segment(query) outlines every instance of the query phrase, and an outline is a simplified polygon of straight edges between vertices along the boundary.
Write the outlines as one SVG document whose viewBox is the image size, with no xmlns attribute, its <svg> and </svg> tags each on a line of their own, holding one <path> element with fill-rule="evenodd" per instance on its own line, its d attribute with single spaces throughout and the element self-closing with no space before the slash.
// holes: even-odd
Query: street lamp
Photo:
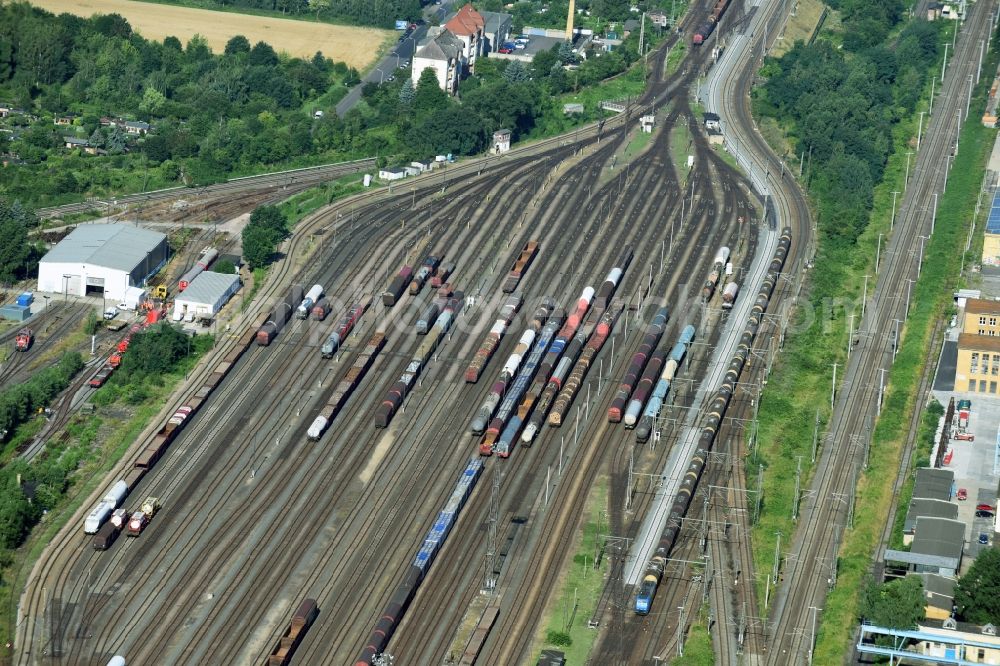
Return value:
<svg viewBox="0 0 1000 666">
<path fill-rule="evenodd" d="M 68 280 L 71 276 L 68 274 L 63 274 L 64 288 L 64 300 L 68 300 Z"/>
<path fill-rule="evenodd" d="M 384 73 L 381 69 L 376 67 L 376 71 L 378 71 L 380 75 L 380 79 L 379 84 L 381 85 L 383 82 L 384 77 Z"/>
</svg>

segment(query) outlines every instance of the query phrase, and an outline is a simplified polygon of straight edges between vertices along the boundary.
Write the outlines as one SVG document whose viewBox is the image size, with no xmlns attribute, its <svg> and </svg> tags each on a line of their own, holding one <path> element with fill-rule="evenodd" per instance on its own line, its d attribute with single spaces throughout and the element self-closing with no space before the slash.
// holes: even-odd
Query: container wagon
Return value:
<svg viewBox="0 0 1000 666">
<path fill-rule="evenodd" d="M 332 307 L 328 298 L 322 297 L 313 307 L 311 313 L 312 319 L 323 322 L 330 312 Z"/>
<path fill-rule="evenodd" d="M 430 284 L 431 288 L 438 289 L 443 285 L 455 270 L 455 264 L 447 261 L 439 266 L 430 280 Z"/>
<path fill-rule="evenodd" d="M 120 534 L 121 528 L 110 522 L 105 522 L 94 536 L 92 540 L 92 546 L 94 550 L 103 551 L 108 550 Z"/>
</svg>

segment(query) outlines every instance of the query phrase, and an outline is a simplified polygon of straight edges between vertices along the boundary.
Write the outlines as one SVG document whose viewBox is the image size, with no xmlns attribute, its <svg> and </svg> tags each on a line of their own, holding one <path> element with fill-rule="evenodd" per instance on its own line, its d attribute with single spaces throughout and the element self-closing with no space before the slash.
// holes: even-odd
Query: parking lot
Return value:
<svg viewBox="0 0 1000 666">
<path fill-rule="evenodd" d="M 934 390 L 932 395 L 947 408 L 950 397 L 957 401 L 968 398 L 972 403 L 967 431 L 974 436 L 974 442 L 952 439 L 949 446 L 952 453 L 951 461 L 945 468 L 954 471 L 956 496 L 959 489 L 966 489 L 967 500 L 955 500 L 958 506 L 958 519 L 966 524 L 965 558 L 962 567 L 962 574 L 966 571 L 981 550 L 994 544 L 994 521 L 992 517 L 976 517 L 976 505 L 988 504 L 995 508 L 997 501 L 997 487 L 1000 479 L 994 466 L 998 431 L 1000 424 L 1000 397 L 991 397 L 984 394 Z M 988 544 L 984 545 L 978 542 L 979 534 L 987 534 Z M 956 410 L 954 426 L 957 426 L 958 415 Z"/>
</svg>

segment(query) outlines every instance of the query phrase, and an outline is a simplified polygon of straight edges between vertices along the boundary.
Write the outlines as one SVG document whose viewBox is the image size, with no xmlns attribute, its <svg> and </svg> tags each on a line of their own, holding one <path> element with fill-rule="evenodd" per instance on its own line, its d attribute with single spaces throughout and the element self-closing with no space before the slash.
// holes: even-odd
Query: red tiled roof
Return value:
<svg viewBox="0 0 1000 666">
<path fill-rule="evenodd" d="M 452 19 L 445 24 L 445 28 L 454 34 L 459 35 L 472 35 L 484 28 L 485 22 L 482 16 L 473 8 L 471 4 L 466 4 L 460 9 Z"/>
</svg>

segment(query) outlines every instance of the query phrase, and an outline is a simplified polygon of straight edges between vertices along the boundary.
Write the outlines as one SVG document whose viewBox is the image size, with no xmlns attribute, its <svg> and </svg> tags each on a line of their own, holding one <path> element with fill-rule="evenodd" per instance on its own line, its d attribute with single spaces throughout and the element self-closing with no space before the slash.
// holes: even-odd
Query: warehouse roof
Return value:
<svg viewBox="0 0 1000 666">
<path fill-rule="evenodd" d="M 950 610 L 953 602 L 956 580 L 953 578 L 931 573 L 920 574 L 923 581 L 925 596 L 928 605 L 947 610 Z"/>
<path fill-rule="evenodd" d="M 166 240 L 165 234 L 131 226 L 111 224 L 87 224 L 78 226 L 43 257 L 40 263 L 61 263 L 90 264 L 130 272 L 144 260 L 149 253 Z"/>
<path fill-rule="evenodd" d="M 951 489 L 954 482 L 954 474 L 949 470 L 926 468 L 917 468 L 912 497 L 934 499 L 948 501 L 951 497 Z"/>
<path fill-rule="evenodd" d="M 182 302 L 214 304 L 218 302 L 220 298 L 228 292 L 239 279 L 238 275 L 220 273 L 209 271 L 204 271 L 197 276 L 175 300 Z"/>
<path fill-rule="evenodd" d="M 1000 234 L 1000 187 L 994 193 L 991 209 L 988 218 L 986 226 L 986 233 L 995 234 Z"/>
<path fill-rule="evenodd" d="M 914 537 L 911 547 L 911 553 L 961 559 L 965 532 L 965 525 L 962 521 L 931 517 L 918 517 Z"/>
<path fill-rule="evenodd" d="M 926 516 L 953 519 L 957 519 L 958 513 L 958 506 L 951 502 L 938 499 L 920 498 L 914 497 L 910 502 L 909 507 L 904 524 L 904 532 L 911 532 L 915 527 L 917 518 Z"/>
</svg>

